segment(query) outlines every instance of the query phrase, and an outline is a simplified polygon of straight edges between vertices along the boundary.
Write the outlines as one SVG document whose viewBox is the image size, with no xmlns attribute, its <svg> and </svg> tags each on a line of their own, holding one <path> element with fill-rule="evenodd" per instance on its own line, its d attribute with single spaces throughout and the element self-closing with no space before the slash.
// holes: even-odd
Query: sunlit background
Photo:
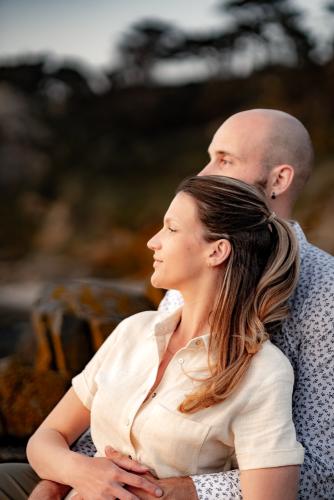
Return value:
<svg viewBox="0 0 334 500">
<path fill-rule="evenodd" d="M 88 323 L 93 333 L 93 342 L 86 352 L 96 348 L 111 316 L 107 304 L 118 314 L 120 309 L 125 314 L 143 306 L 142 302 L 129 306 L 126 297 L 111 300 L 108 287 L 124 284 L 126 293 L 142 293 L 151 268 L 151 258 L 145 243 L 157 227 L 178 182 L 185 176 L 199 171 L 207 160 L 207 148 L 214 131 L 226 117 L 240 110 L 256 107 L 278 108 L 291 113 L 302 121 L 311 133 L 316 151 L 315 172 L 295 212 L 309 239 L 328 252 L 334 253 L 334 1 L 280 0 L 178 0 L 160 1 L 70 0 L 0 0 L 0 218 L 1 228 L 0 263 L 0 383 L 0 438 L 6 440 L 28 435 L 54 401 L 44 397 L 48 379 L 56 398 L 61 394 L 71 375 L 84 361 L 77 358 L 75 341 L 67 350 L 72 356 L 70 362 L 64 354 L 64 338 L 74 331 L 79 339 Z M 35 398 L 40 406 L 38 415 L 26 416 L 27 401 Z M 8 386 L 8 365 L 15 359 L 16 382 Z M 76 279 L 86 279 L 89 285 L 79 297 Z M 109 318 L 99 330 L 95 322 L 103 316 Z M 22 377 L 31 381 L 30 390 L 20 385 Z M 35 313 L 33 326 L 28 326 L 31 310 Z M 35 372 L 48 374 L 41 383 Z M 67 315 L 66 328 L 62 322 L 65 310 Z M 80 321 L 73 326 L 72 320 L 79 317 Z M 101 287 L 109 292 L 101 295 Z"/>
</svg>

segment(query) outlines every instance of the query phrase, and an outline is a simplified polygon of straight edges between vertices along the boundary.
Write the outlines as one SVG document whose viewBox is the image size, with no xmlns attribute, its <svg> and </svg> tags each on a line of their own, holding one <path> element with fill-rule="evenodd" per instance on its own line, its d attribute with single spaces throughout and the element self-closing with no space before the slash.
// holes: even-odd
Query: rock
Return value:
<svg viewBox="0 0 334 500">
<path fill-rule="evenodd" d="M 8 360 L 8 364 L 0 366 L 0 407 L 2 427 L 3 434 L 18 437 L 27 437 L 36 429 L 62 396 L 68 386 L 68 381 L 61 374 L 51 370 L 45 371 L 42 376 L 31 366 L 26 366 L 13 358 Z"/>
<path fill-rule="evenodd" d="M 157 308 L 155 302 L 146 296 L 145 287 L 135 287 L 119 282 L 92 280 L 79 281 L 51 286 L 41 294 L 41 298 L 34 307 L 32 316 L 35 333 L 37 338 L 38 350 L 35 367 L 39 372 L 54 368 L 68 378 L 79 372 L 121 320 L 131 315 L 144 310 Z"/>
</svg>

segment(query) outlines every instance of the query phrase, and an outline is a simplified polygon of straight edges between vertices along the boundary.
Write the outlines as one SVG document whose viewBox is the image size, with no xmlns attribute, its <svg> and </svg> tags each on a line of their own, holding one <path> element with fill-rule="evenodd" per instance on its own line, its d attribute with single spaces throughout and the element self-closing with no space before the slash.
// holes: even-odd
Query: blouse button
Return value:
<svg viewBox="0 0 334 500">
<path fill-rule="evenodd" d="M 201 340 L 197 339 L 199 340 L 196 340 L 195 344 L 198 346 L 201 345 Z"/>
<path fill-rule="evenodd" d="M 184 359 L 183 358 L 179 358 L 178 361 L 181 365 L 182 364 L 184 363 Z"/>
</svg>

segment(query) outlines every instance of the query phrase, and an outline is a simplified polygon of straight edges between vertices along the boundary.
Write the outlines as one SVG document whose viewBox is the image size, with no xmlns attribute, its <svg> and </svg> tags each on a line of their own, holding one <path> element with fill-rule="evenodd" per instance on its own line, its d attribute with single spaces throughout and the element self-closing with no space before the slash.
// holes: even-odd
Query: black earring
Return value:
<svg viewBox="0 0 334 500">
<path fill-rule="evenodd" d="M 271 197 L 271 199 L 276 199 L 276 195 L 275 192 L 272 192 Z"/>
</svg>

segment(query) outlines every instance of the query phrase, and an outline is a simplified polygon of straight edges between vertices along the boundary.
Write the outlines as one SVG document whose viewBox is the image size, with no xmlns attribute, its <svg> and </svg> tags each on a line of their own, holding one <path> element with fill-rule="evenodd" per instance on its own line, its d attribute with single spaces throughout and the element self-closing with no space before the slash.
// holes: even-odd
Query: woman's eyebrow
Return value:
<svg viewBox="0 0 334 500">
<path fill-rule="evenodd" d="M 170 217 L 164 217 L 164 223 L 167 224 L 173 222 L 178 222 L 177 219 Z"/>
</svg>

